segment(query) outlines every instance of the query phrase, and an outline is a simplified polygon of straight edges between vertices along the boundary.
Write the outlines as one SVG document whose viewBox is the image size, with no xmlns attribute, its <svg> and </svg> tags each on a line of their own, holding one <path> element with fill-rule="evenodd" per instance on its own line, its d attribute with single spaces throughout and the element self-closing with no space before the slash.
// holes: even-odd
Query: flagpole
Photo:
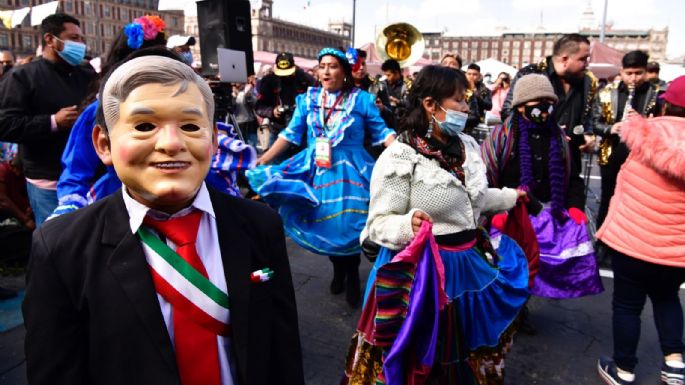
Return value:
<svg viewBox="0 0 685 385">
<path fill-rule="evenodd" d="M 608 0 L 604 0 L 604 8 L 601 26 L 600 32 L 600 36 L 599 41 L 603 43 L 605 39 L 606 21 Z"/>
<path fill-rule="evenodd" d="M 355 42 L 356 19 L 356 0 L 353 0 L 353 11 L 352 26 L 351 43 L 352 47 L 356 47 Z"/>
</svg>

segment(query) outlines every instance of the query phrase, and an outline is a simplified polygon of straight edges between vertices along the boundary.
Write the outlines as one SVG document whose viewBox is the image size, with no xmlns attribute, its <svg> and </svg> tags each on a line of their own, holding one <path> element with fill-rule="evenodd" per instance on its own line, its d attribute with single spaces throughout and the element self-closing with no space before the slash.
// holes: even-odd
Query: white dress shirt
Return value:
<svg viewBox="0 0 685 385">
<path fill-rule="evenodd" d="M 218 288 L 227 293 L 227 286 L 218 238 L 215 215 L 206 185 L 203 183 L 191 206 L 171 215 L 152 209 L 133 199 L 126 191 L 126 186 L 121 190 L 124 202 L 129 215 L 129 225 L 134 235 L 142 224 L 146 214 L 158 220 L 184 216 L 194 209 L 202 211 L 202 217 L 199 225 L 196 243 L 196 249 L 208 275 L 208 279 Z M 231 338 L 217 335 L 218 353 L 221 371 L 221 385 L 234 385 L 234 365 L 231 358 Z M 174 343 L 173 314 L 172 305 L 157 292 L 159 304 L 172 344 Z M 176 250 L 176 245 L 167 238 L 166 243 L 172 250 Z M 149 261 L 150 257 L 144 248 L 145 257 Z"/>
</svg>

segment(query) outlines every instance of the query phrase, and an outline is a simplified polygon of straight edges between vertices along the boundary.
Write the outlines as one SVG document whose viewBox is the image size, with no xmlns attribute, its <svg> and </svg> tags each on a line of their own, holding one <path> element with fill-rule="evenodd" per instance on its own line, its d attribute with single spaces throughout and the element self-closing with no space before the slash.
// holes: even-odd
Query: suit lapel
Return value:
<svg viewBox="0 0 685 385">
<path fill-rule="evenodd" d="M 137 237 L 131 232 L 129 224 L 129 217 L 122 198 L 122 191 L 118 190 L 111 198 L 108 208 L 102 241 L 106 249 L 111 251 L 108 261 L 108 267 L 118 282 L 130 301 L 133 309 L 137 312 L 140 320 L 163 359 L 176 374 L 177 372 L 176 359 L 168 332 L 162 315 L 154 286 L 143 250 Z"/>
<path fill-rule="evenodd" d="M 250 243 L 252 239 L 242 230 L 244 219 L 229 206 L 230 198 L 224 196 L 220 193 L 208 188 L 216 217 L 217 231 L 227 285 L 231 313 L 232 339 L 238 365 L 242 379 L 246 380 L 249 322 L 248 318 L 250 291 L 250 279 L 253 251 Z"/>
</svg>

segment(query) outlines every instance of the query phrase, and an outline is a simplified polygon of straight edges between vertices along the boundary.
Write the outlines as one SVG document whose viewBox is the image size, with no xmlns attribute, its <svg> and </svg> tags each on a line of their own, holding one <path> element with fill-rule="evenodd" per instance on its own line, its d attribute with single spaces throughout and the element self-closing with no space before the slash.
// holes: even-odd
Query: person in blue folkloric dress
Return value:
<svg viewBox="0 0 685 385">
<path fill-rule="evenodd" d="M 359 237 L 367 218 L 369 198 L 369 184 L 374 161 L 364 148 L 365 134 L 369 134 L 374 145 L 381 144 L 390 145 L 396 134 L 386 126 L 376 106 L 372 95 L 353 86 L 351 62 L 356 63 L 356 51 L 348 50 L 348 56 L 336 49 L 326 48 L 318 54 L 320 87 L 312 87 L 297 98 L 297 107 L 289 124 L 280 134 L 273 146 L 256 162 L 265 166 L 292 144 L 300 145 L 305 131 L 307 144 L 303 150 L 280 164 L 259 167 L 246 172 L 250 185 L 266 202 L 278 209 L 283 219 L 286 233 L 301 246 L 315 253 L 329 256 L 334 268 L 334 277 L 330 287 L 331 293 L 338 294 L 346 290 L 346 300 L 352 307 L 357 306 L 360 298 L 358 268 L 360 261 Z"/>
</svg>

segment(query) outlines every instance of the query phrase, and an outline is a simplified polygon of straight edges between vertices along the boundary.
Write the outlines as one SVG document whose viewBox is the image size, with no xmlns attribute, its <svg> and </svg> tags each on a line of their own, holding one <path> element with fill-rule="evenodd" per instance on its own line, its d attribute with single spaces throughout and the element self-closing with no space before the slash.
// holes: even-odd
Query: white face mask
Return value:
<svg viewBox="0 0 685 385">
<path fill-rule="evenodd" d="M 442 122 L 438 121 L 433 115 L 433 119 L 437 122 L 440 129 L 445 135 L 450 136 L 456 136 L 464 130 L 468 118 L 468 114 L 461 112 L 453 110 L 449 110 L 445 109 L 441 106 L 439 106 L 446 114 L 445 120 Z"/>
</svg>

